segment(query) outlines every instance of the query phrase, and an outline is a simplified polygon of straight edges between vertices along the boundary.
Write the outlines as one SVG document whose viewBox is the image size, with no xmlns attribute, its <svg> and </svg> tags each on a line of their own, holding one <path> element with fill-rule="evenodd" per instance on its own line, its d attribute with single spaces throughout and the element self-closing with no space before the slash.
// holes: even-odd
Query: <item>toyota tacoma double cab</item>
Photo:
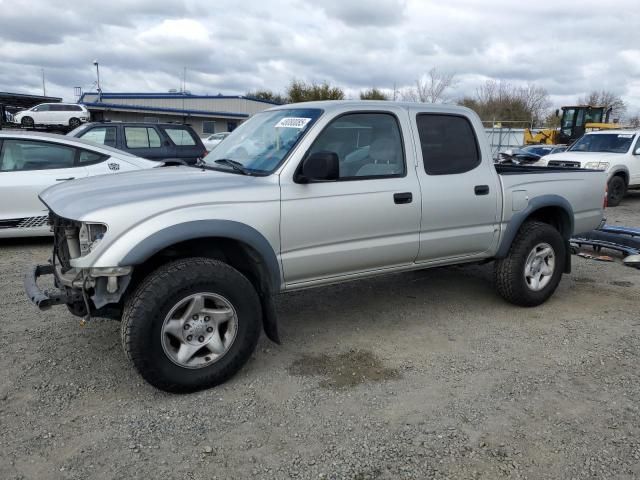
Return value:
<svg viewBox="0 0 640 480">
<path fill-rule="evenodd" d="M 73 181 L 47 189 L 39 196 L 49 210 L 55 248 L 50 263 L 28 267 L 25 277 L 26 294 L 41 309 L 65 303 L 71 313 L 80 317 L 109 316 L 121 320 L 121 339 L 127 356 L 145 380 L 162 390 L 184 392 L 211 387 L 229 379 L 246 363 L 255 348 L 261 331 L 279 344 L 274 298 L 277 294 L 388 273 L 448 265 L 494 261 L 496 290 L 510 303 L 527 307 L 539 305 L 553 294 L 563 274 L 570 271 L 569 239 L 573 233 L 593 230 L 602 220 L 606 174 L 592 170 L 495 165 L 478 115 L 463 107 L 372 101 L 329 101 L 279 106 L 251 116 L 197 166 L 176 166 Z M 38 285 L 38 276 L 53 276 L 56 288 L 44 289 Z"/>
</svg>

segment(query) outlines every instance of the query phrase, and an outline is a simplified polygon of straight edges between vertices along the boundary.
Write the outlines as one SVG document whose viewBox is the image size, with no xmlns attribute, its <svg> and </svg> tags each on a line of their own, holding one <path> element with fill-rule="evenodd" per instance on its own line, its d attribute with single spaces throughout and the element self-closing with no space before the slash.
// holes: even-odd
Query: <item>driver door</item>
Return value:
<svg viewBox="0 0 640 480">
<path fill-rule="evenodd" d="M 87 169 L 76 165 L 77 149 L 64 145 L 48 142 L 17 139 L 3 139 L 0 151 L 0 182 L 3 200 L 0 204 L 0 220 L 43 216 L 47 215 L 47 207 L 38 199 L 38 194 L 46 188 L 61 182 L 87 176 Z"/>
<path fill-rule="evenodd" d="M 285 180 L 281 175 L 281 259 L 287 288 L 297 288 L 307 285 L 333 281 L 341 277 L 356 276 L 361 273 L 409 265 L 416 259 L 419 244 L 420 206 L 420 191 L 413 159 L 404 154 L 412 151 L 410 144 L 406 144 L 401 134 L 399 117 L 390 112 L 375 111 L 342 115 L 331 121 L 319 135 L 305 156 L 315 152 L 330 151 L 337 154 L 339 163 L 339 180 L 313 183 L 299 183 L 294 176 Z"/>
</svg>

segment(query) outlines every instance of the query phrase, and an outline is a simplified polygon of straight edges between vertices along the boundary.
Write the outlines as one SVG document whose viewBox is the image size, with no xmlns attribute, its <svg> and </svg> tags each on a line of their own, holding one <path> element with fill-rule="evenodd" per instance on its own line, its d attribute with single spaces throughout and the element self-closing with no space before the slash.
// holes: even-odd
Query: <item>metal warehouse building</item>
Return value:
<svg viewBox="0 0 640 480">
<path fill-rule="evenodd" d="M 274 103 L 242 96 L 217 96 L 195 95 L 187 93 L 106 93 L 89 92 L 82 94 L 78 102 L 84 104 L 91 113 L 93 121 L 107 120 L 118 121 L 173 122 L 190 124 L 199 135 L 204 136 L 213 133 L 231 131 L 244 120 L 256 113 L 274 105 Z"/>
</svg>

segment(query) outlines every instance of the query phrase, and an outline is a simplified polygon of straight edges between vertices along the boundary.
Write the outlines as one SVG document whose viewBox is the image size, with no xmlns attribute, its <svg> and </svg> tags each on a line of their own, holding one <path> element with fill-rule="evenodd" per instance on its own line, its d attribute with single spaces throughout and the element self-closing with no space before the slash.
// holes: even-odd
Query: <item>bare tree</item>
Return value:
<svg viewBox="0 0 640 480">
<path fill-rule="evenodd" d="M 627 109 L 627 107 L 623 99 L 619 95 L 613 94 L 615 93 L 603 89 L 599 91 L 595 90 L 578 100 L 579 104 L 598 106 L 603 106 L 607 108 L 611 108 L 611 115 L 613 119 L 619 119 L 623 116 Z"/>
<path fill-rule="evenodd" d="M 444 103 L 451 100 L 446 94 L 447 90 L 457 85 L 453 74 L 440 72 L 434 67 L 425 74 L 418 78 L 414 87 L 406 88 L 402 93 L 403 100 L 425 103 Z"/>
<path fill-rule="evenodd" d="M 466 97 L 457 102 L 472 109 L 477 112 L 483 121 L 502 121 L 515 122 L 510 126 L 527 126 L 543 122 L 550 106 L 549 96 L 546 90 L 533 84 L 522 87 L 516 86 L 507 82 L 488 80 L 485 84 L 477 88 L 475 97 Z"/>
<path fill-rule="evenodd" d="M 639 112 L 634 115 L 630 117 L 628 117 L 626 122 L 624 123 L 628 123 L 630 127 L 636 128 L 640 127 L 640 112 Z"/>
</svg>

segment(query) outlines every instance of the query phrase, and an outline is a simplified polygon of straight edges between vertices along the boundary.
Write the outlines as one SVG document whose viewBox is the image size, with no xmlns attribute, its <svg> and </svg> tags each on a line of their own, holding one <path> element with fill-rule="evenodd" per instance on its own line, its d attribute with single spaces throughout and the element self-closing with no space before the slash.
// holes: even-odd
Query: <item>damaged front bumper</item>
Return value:
<svg viewBox="0 0 640 480">
<path fill-rule="evenodd" d="M 41 310 L 45 310 L 55 305 L 70 304 L 83 301 L 83 296 L 82 289 L 65 287 L 56 285 L 56 287 L 42 290 L 37 283 L 39 277 L 47 275 L 55 275 L 54 265 L 49 264 L 43 265 L 34 265 L 28 268 L 24 276 L 24 285 L 25 291 L 31 302 L 35 304 Z"/>
<path fill-rule="evenodd" d="M 51 264 L 30 266 L 25 273 L 24 280 L 25 291 L 31 302 L 35 304 L 40 310 L 46 310 L 52 306 L 64 304 L 71 305 L 86 301 L 90 304 L 91 310 L 101 308 L 107 305 L 119 303 L 130 282 L 132 267 L 95 268 L 85 269 L 72 269 L 63 274 Z M 38 278 L 49 275 L 53 276 L 55 288 L 42 289 L 38 285 Z"/>
</svg>

